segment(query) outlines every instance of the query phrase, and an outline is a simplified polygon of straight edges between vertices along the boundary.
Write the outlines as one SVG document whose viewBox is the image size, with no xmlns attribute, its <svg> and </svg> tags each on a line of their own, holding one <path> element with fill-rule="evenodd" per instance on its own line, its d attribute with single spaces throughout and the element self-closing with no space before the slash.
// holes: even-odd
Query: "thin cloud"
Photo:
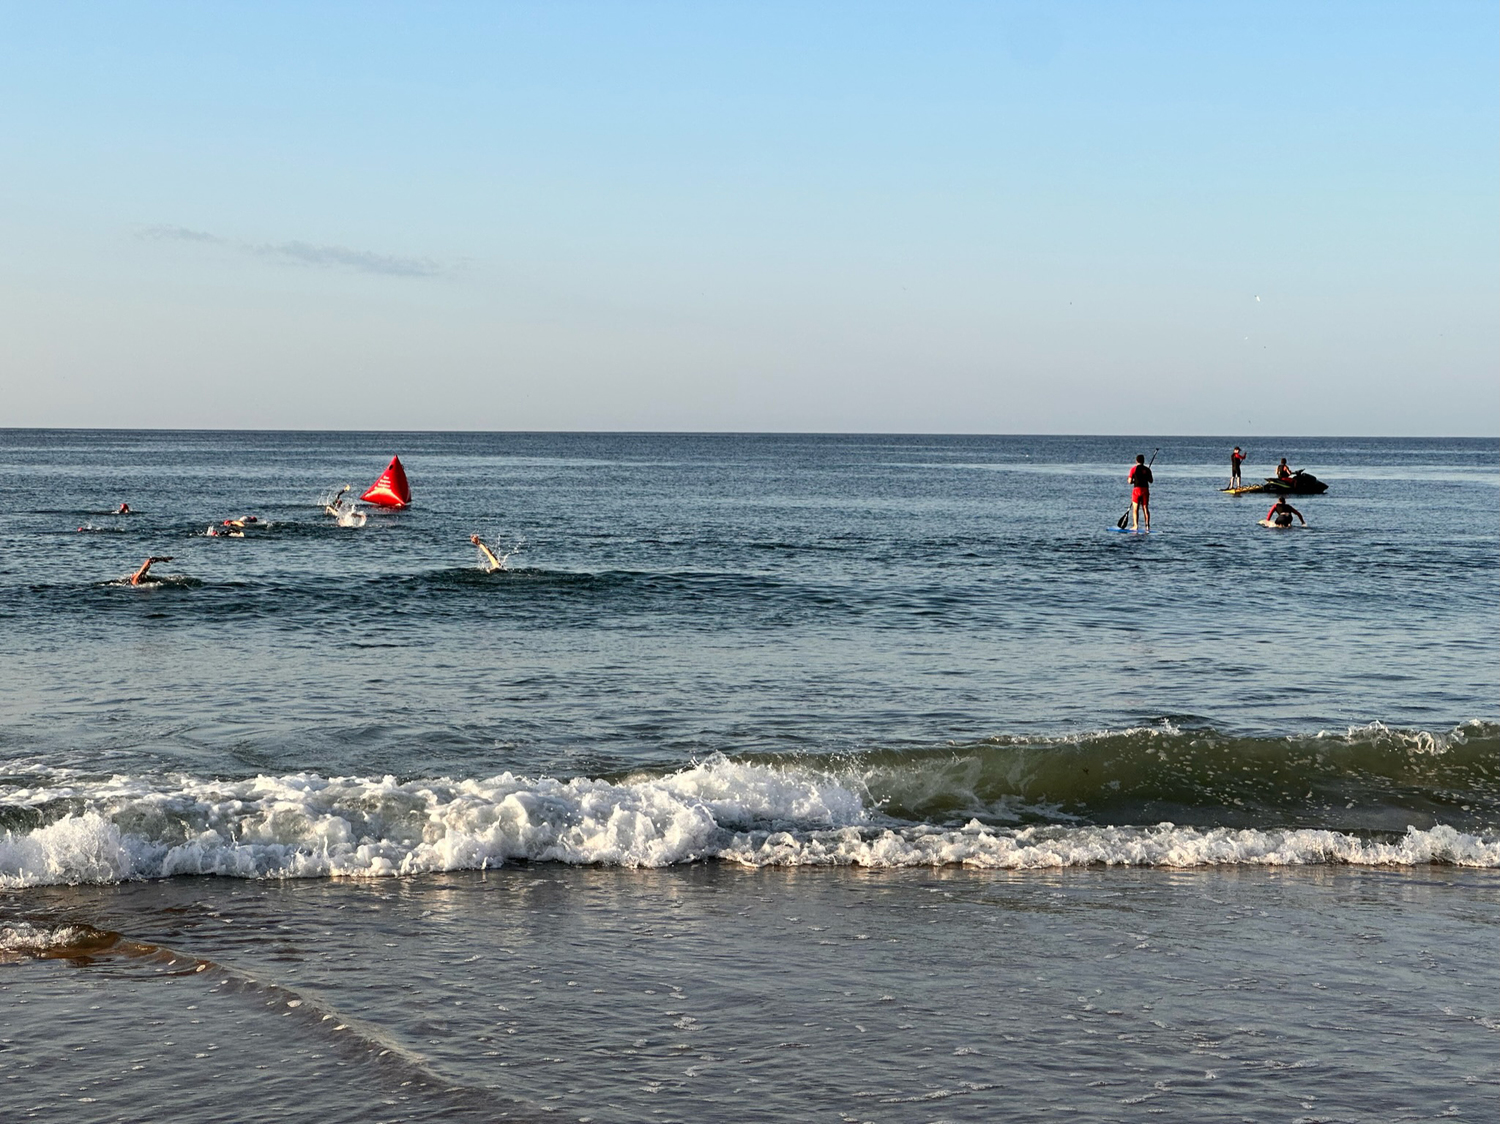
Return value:
<svg viewBox="0 0 1500 1124">
<path fill-rule="evenodd" d="M 337 246 L 311 244 L 303 242 L 289 242 L 277 244 L 263 244 L 249 248 L 262 255 L 316 265 L 340 266 L 363 272 L 399 276 L 432 276 L 442 272 L 441 265 L 430 259 L 395 256 Z"/>
<path fill-rule="evenodd" d="M 145 226 L 140 232 L 140 237 L 150 240 L 174 240 L 229 245 L 229 241 L 211 234 L 178 226 L 162 225 Z"/>
<path fill-rule="evenodd" d="M 359 272 L 389 276 L 416 277 L 436 276 L 446 271 L 440 263 L 432 259 L 391 255 L 333 245 L 321 245 L 298 241 L 279 243 L 246 243 L 179 226 L 167 225 L 152 225 L 141 228 L 140 238 L 155 241 L 177 241 L 220 246 L 269 259 L 298 264 L 350 269 Z"/>
</svg>

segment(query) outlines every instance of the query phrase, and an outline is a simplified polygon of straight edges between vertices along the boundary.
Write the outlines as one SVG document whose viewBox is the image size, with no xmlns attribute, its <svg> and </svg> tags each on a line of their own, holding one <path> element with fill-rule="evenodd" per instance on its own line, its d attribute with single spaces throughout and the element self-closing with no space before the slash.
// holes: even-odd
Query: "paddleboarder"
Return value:
<svg viewBox="0 0 1500 1124">
<path fill-rule="evenodd" d="M 1229 483 L 1230 490 L 1242 486 L 1241 467 L 1245 459 L 1240 447 L 1235 446 L 1231 455 L 1231 475 Z"/>
<path fill-rule="evenodd" d="M 1152 470 L 1146 463 L 1145 454 L 1138 454 L 1135 463 L 1129 471 L 1128 478 L 1132 486 L 1131 503 L 1131 531 L 1138 531 L 1143 520 L 1146 531 L 1150 530 L 1149 492 L 1153 477 Z"/>
</svg>

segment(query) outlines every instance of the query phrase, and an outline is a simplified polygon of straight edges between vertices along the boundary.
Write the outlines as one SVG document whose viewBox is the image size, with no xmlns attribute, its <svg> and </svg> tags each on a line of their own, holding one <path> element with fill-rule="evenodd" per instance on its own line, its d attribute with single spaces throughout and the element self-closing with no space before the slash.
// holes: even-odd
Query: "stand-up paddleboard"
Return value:
<svg viewBox="0 0 1500 1124">
<path fill-rule="evenodd" d="M 403 508 L 411 503 L 411 493 L 407 478 L 398 456 L 394 456 L 387 468 L 360 498 L 364 501 L 380 506 L 394 508 Z"/>
<path fill-rule="evenodd" d="M 1258 522 L 1260 526 L 1272 529 L 1282 530 L 1289 529 L 1298 529 L 1305 528 L 1307 524 L 1297 523 L 1279 524 L 1267 519 L 1263 519 Z"/>
<path fill-rule="evenodd" d="M 1113 533 L 1126 534 L 1133 534 L 1148 535 L 1153 533 L 1150 529 L 1133 530 L 1127 527 L 1120 527 L 1116 526 L 1108 529 Z"/>
<path fill-rule="evenodd" d="M 1236 487 L 1221 489 L 1223 493 L 1236 496 L 1248 494 L 1264 493 L 1272 490 L 1263 484 L 1258 484 L 1254 485 L 1244 485 Z"/>
</svg>

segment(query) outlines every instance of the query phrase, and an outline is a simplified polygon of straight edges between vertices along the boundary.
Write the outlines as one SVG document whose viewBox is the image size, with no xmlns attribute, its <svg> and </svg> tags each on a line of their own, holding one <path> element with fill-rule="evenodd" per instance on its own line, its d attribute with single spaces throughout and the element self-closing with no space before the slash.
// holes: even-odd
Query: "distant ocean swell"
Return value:
<svg viewBox="0 0 1500 1124">
<path fill-rule="evenodd" d="M 1500 868 L 1496 767 L 1500 727 L 1473 722 L 1441 736 L 1371 727 L 1336 736 L 1254 740 L 1160 728 L 1064 739 L 1015 739 L 938 754 L 882 754 L 845 761 L 737 761 L 718 755 L 673 773 L 604 779 L 529 779 L 506 774 L 484 779 L 327 778 L 311 774 L 218 781 L 182 776 L 93 778 L 58 772 L 11 776 L 0 793 L 0 887 L 103 882 L 200 874 L 236 877 L 368 877 L 483 868 L 516 861 L 656 867 L 711 859 L 757 867 L 855 865 L 882 868 L 949 865 L 1004 869 L 1105 865 L 1188 867 L 1221 864 L 1447 864 Z M 1122 803 L 1145 808 L 1175 804 L 1196 813 L 1196 824 L 1164 817 L 1114 823 Z M 1379 827 L 1347 827 L 1361 799 Z M 1223 799 L 1241 791 L 1258 794 L 1259 805 L 1249 812 Z M 1255 822 L 1213 822 L 1225 810 Z M 1190 802 L 1217 784 L 1209 805 Z M 1232 784 L 1218 775 L 1238 768 Z"/>
</svg>

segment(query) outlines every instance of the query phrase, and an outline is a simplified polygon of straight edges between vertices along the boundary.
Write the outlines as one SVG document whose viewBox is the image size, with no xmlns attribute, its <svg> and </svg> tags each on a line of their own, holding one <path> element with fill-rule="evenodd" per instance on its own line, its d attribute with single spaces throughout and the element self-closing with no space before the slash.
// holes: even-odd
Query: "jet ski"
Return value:
<svg viewBox="0 0 1500 1124">
<path fill-rule="evenodd" d="M 1328 486 L 1309 473 L 1298 470 L 1289 479 L 1267 478 L 1262 490 L 1269 493 L 1284 495 L 1319 495 L 1328 491 Z"/>
</svg>

